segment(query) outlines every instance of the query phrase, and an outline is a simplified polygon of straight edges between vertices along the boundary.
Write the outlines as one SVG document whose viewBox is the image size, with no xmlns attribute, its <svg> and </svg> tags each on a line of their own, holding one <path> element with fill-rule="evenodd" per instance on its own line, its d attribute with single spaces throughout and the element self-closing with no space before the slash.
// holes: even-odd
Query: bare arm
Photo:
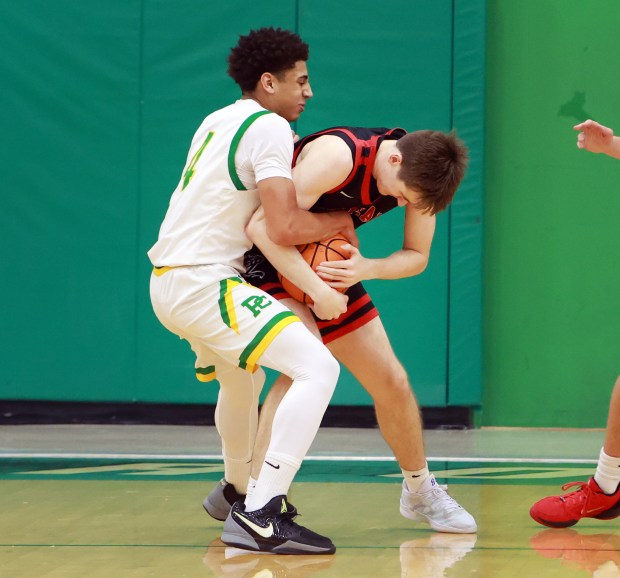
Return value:
<svg viewBox="0 0 620 578">
<path fill-rule="evenodd" d="M 259 208 L 248 225 L 246 230 L 249 237 L 278 271 L 312 298 L 315 303 L 315 312 L 319 318 L 328 319 L 336 317 L 346 310 L 346 298 L 332 289 L 318 277 L 296 249 L 278 241 L 270 231 L 266 207 Z M 304 149 L 293 171 L 293 176 L 298 206 L 304 209 L 311 208 L 322 193 L 335 187 L 347 177 L 352 168 L 352 159 L 348 148 L 340 139 L 332 137 L 320 137 Z M 295 242 L 295 244 L 316 241 L 343 232 L 347 238 L 352 238 L 341 228 L 326 234 L 321 234 Z M 307 213 L 314 216 L 338 215 L 342 213 L 319 214 Z M 277 206 L 273 207 L 275 219 L 279 217 Z M 348 223 L 352 228 L 352 222 L 348 214 L 344 212 Z"/>
<path fill-rule="evenodd" d="M 580 131 L 578 136 L 577 143 L 578 148 L 583 149 L 595 153 L 602 153 L 614 158 L 620 159 L 620 137 L 614 136 L 613 130 L 592 120 L 588 120 L 584 122 L 574 126 L 574 130 Z"/>
<path fill-rule="evenodd" d="M 351 247 L 351 257 L 346 260 L 321 263 L 317 269 L 318 275 L 334 288 L 348 287 L 360 281 L 370 279 L 396 279 L 408 277 L 420 274 L 425 270 L 430 256 L 430 251 L 435 229 L 436 216 L 421 213 L 412 206 L 407 204 L 405 217 L 404 240 L 402 249 L 384 258 L 371 259 L 363 256 L 358 249 Z"/>
<path fill-rule="evenodd" d="M 275 243 L 282 245 L 294 245 L 311 242 L 333 236 L 340 232 L 348 239 L 355 243 L 357 239 L 350 215 L 342 211 L 330 213 L 312 213 L 300 207 L 297 202 L 295 187 L 292 181 L 283 177 L 271 177 L 258 182 L 257 186 L 266 223 L 266 228 L 269 238 Z"/>
<path fill-rule="evenodd" d="M 314 302 L 313 308 L 317 316 L 322 319 L 333 319 L 345 312 L 348 298 L 333 289 L 317 276 L 295 247 L 279 245 L 273 242 L 267 233 L 267 229 L 263 211 L 259 209 L 252 218 L 247 228 L 247 234 L 255 245 L 259 247 L 271 264 L 296 286 L 301 288 Z"/>
<path fill-rule="evenodd" d="M 353 168 L 353 162 L 349 148 L 342 139 L 334 136 L 325 135 L 306 145 L 302 151 L 293 170 L 293 175 L 299 206 L 303 208 L 310 208 L 315 204 L 321 195 L 336 188 L 346 180 Z"/>
</svg>

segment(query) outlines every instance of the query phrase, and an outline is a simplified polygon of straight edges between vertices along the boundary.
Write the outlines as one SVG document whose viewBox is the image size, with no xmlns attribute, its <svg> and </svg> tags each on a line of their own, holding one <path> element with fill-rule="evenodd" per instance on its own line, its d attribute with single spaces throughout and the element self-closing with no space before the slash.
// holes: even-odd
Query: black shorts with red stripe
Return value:
<svg viewBox="0 0 620 578">
<path fill-rule="evenodd" d="M 325 321 L 319 319 L 313 314 L 322 337 L 322 341 L 326 344 L 352 332 L 379 315 L 379 313 L 361 282 L 349 287 L 345 293 L 349 298 L 347 311 L 335 320 Z M 276 270 L 264 256 L 257 247 L 253 247 L 244 257 L 246 272 L 243 276 L 246 281 L 268 293 L 279 300 L 291 297 L 283 288 L 278 279 Z"/>
</svg>

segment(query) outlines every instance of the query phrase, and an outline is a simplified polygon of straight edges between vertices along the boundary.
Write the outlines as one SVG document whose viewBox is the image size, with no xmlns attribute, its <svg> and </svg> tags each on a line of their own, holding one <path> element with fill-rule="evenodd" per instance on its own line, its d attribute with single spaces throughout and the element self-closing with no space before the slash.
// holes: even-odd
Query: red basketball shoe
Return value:
<svg viewBox="0 0 620 578">
<path fill-rule="evenodd" d="M 553 496 L 544 498 L 534 504 L 530 510 L 531 517 L 540 524 L 550 527 L 557 528 L 569 527 L 575 524 L 582 518 L 586 517 L 606 520 L 615 518 L 620 516 L 620 486 L 613 495 L 608 495 L 603 492 L 592 477 L 588 482 L 572 482 L 562 486 L 562 490 L 565 491 L 572 487 L 579 486 L 576 490 L 562 496 Z"/>
</svg>

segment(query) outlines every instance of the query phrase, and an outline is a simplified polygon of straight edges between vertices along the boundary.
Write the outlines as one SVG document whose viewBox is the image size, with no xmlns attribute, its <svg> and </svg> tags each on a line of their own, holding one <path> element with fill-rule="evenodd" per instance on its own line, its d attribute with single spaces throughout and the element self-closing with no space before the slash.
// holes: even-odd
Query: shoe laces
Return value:
<svg viewBox="0 0 620 578">
<path fill-rule="evenodd" d="M 284 520 L 285 520 L 292 523 L 297 516 L 300 515 L 295 507 L 291 504 L 287 502 L 286 503 L 287 507 L 287 511 L 285 512 L 280 512 L 280 515 L 283 516 Z"/>
<path fill-rule="evenodd" d="M 462 509 L 462 508 L 458 502 L 452 498 L 442 486 L 440 486 L 431 491 L 436 498 L 434 499 L 442 503 L 442 508 L 445 512 L 449 512 Z"/>
<path fill-rule="evenodd" d="M 558 497 L 564 502 L 568 505 L 571 505 L 580 501 L 584 501 L 581 507 L 581 511 L 582 515 L 586 511 L 586 507 L 592 494 L 592 490 L 587 482 L 579 481 L 574 482 L 570 482 L 562 486 L 562 490 L 566 491 L 572 488 L 576 488 L 575 490 L 563 496 Z"/>
<path fill-rule="evenodd" d="M 280 514 L 278 523 L 280 528 L 284 531 L 298 531 L 302 527 L 294 520 L 297 516 L 297 512 L 285 512 Z"/>
<path fill-rule="evenodd" d="M 288 519 L 292 521 L 299 515 L 295 510 L 293 511 L 288 511 L 281 514 L 284 516 Z"/>
</svg>

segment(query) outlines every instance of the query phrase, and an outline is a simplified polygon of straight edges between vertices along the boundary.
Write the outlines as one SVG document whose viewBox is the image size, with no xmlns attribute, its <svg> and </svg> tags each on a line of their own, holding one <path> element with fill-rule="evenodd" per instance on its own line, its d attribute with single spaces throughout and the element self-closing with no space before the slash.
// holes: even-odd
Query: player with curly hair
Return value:
<svg viewBox="0 0 620 578">
<path fill-rule="evenodd" d="M 293 522 L 297 510 L 286 500 L 289 487 L 317 431 L 339 376 L 339 365 L 328 350 L 289 309 L 263 291 L 243 281 L 244 255 L 252 244 L 244 230 L 255 210 L 262 205 L 270 237 L 281 245 L 295 245 L 343 232 L 352 242 L 356 240 L 351 216 L 343 211 L 318 215 L 298 207 L 291 171 L 294 141 L 289 122 L 298 119 L 312 93 L 307 70 L 308 47 L 296 34 L 277 28 L 262 28 L 241 37 L 228 58 L 230 76 L 241 86 L 241 99 L 207 116 L 194 135 L 179 183 L 173 193 L 155 245 L 147 252 L 154 267 L 150 282 L 151 301 L 157 317 L 167 329 L 189 342 L 196 356 L 196 377 L 202 381 L 220 380 L 218 406 L 227 408 L 221 415 L 216 411 L 216 424 L 227 454 L 226 479 L 247 478 L 251 464 L 247 449 L 256 433 L 257 401 L 265 379 L 261 364 L 288 376 L 294 382 L 274 417 L 271 441 L 252 497 L 235 504 L 225 522 L 222 541 L 241 548 L 287 554 L 334 553 L 332 541 Z M 346 309 L 347 298 L 328 286 L 316 298 L 322 318 L 335 318 Z"/>
</svg>

